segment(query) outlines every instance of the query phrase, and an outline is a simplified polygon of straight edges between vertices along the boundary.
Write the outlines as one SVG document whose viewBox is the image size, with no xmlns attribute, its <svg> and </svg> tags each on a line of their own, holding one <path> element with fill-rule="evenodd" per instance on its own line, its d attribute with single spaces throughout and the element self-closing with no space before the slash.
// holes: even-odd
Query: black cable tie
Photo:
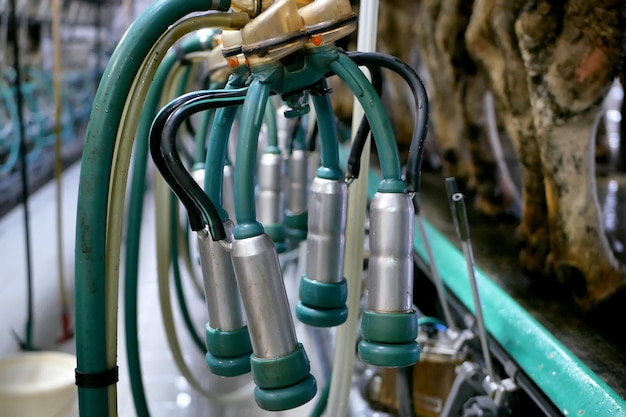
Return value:
<svg viewBox="0 0 626 417">
<path fill-rule="evenodd" d="M 77 367 L 75 370 L 75 384 L 80 388 L 96 389 L 103 388 L 116 384 L 119 380 L 119 368 L 117 365 L 116 367 L 99 373 L 88 373 L 79 371 Z"/>
</svg>

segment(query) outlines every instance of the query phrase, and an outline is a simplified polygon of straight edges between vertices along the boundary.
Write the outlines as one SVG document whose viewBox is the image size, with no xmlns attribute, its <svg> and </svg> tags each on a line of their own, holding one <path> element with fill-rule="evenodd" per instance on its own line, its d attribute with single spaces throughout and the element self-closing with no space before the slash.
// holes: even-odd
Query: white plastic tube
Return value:
<svg viewBox="0 0 626 417">
<path fill-rule="evenodd" d="M 131 152 L 142 106 L 155 73 L 164 55 L 163 51 L 167 51 L 178 39 L 195 30 L 220 25 L 228 26 L 230 18 L 220 21 L 215 13 L 207 13 L 185 19 L 170 27 L 168 31 L 159 38 L 142 64 L 126 100 L 121 124 L 118 130 L 114 151 L 108 198 L 105 255 L 106 330 L 107 352 L 107 365 L 110 369 L 116 365 L 117 355 L 117 304 L 122 222 L 124 215 L 124 200 Z M 116 388 L 113 384 L 109 389 L 109 408 L 111 416 L 116 416 Z"/>
<path fill-rule="evenodd" d="M 337 334 L 329 399 L 325 415 L 330 416 L 343 417 L 347 415 L 354 362 L 354 354 L 355 350 L 361 293 L 361 281 L 364 255 L 363 250 L 368 178 L 365 173 L 353 182 L 349 189 L 348 204 L 348 222 L 346 228 L 346 242 L 344 272 L 348 285 L 348 317 L 345 323 L 338 328 Z M 361 4 L 359 15 L 357 46 L 358 51 L 371 52 L 375 51 L 377 34 L 376 30 L 378 19 L 378 0 L 363 0 Z M 364 113 L 362 108 L 355 97 L 353 108 L 352 123 L 352 137 L 354 137 L 360 121 Z M 370 139 L 368 138 L 361 159 L 361 167 L 369 167 L 370 161 Z"/>
</svg>

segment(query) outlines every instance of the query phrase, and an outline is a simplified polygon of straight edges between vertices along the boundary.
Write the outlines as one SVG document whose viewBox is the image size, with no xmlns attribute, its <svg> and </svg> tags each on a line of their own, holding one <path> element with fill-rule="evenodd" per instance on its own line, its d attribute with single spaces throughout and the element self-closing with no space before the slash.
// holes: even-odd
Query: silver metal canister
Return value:
<svg viewBox="0 0 626 417">
<path fill-rule="evenodd" d="M 283 201 L 282 186 L 283 174 L 282 165 L 283 161 L 280 153 L 264 152 L 261 157 L 258 166 L 258 192 L 256 209 L 257 213 L 257 220 L 263 224 L 277 224 L 282 223 L 283 213 Z"/>
<path fill-rule="evenodd" d="M 302 213 L 307 209 L 308 181 L 308 167 L 309 163 L 308 158 L 309 151 L 298 149 L 294 149 L 289 156 L 288 162 L 287 197 L 286 207 L 289 212 L 295 214 Z"/>
<path fill-rule="evenodd" d="M 244 327 L 246 323 L 236 279 L 230 254 L 227 249 L 218 242 L 213 240 L 206 229 L 198 232 L 197 237 L 200 255 L 200 259 L 204 283 L 207 309 L 209 317 L 209 324 L 213 329 L 228 330 L 234 330 Z M 230 220 L 223 223 L 229 241 L 233 241 L 233 224 Z"/>
<path fill-rule="evenodd" d="M 385 193 L 377 192 L 370 205 L 370 230 L 369 239 L 370 253 L 368 273 L 368 293 L 367 310 L 379 312 L 408 312 L 412 310 L 413 276 L 413 263 L 414 209 L 409 195 L 405 193 Z"/>
<path fill-rule="evenodd" d="M 235 239 L 232 245 L 231 254 L 236 275 L 245 309 L 254 356 L 258 358 L 274 358 L 286 355 L 293 352 L 297 346 L 297 340 L 277 254 L 274 244 L 267 234 L 263 234 L 243 239 Z"/>
<path fill-rule="evenodd" d="M 311 197 L 309 205 L 306 274 L 308 279 L 331 283 L 340 282 L 343 278 L 346 218 L 347 214 L 347 186 L 344 180 L 330 180 L 317 177 L 313 180 L 311 187 Z"/>
</svg>

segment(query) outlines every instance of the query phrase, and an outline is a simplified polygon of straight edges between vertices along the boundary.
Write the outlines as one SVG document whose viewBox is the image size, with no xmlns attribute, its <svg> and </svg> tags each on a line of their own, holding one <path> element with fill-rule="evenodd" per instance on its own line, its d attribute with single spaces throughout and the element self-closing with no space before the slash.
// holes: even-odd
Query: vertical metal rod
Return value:
<svg viewBox="0 0 626 417">
<path fill-rule="evenodd" d="M 478 330 L 478 335 L 483 353 L 486 370 L 492 381 L 498 381 L 494 371 L 489 351 L 486 329 L 484 323 L 484 318 L 476 279 L 474 257 L 470 237 L 470 233 L 463 193 L 453 191 L 458 190 L 453 179 L 447 179 L 446 183 L 452 215 L 457 233 L 462 244 L 462 248 L 466 261 L 469 279 L 475 310 L 476 322 Z"/>
</svg>

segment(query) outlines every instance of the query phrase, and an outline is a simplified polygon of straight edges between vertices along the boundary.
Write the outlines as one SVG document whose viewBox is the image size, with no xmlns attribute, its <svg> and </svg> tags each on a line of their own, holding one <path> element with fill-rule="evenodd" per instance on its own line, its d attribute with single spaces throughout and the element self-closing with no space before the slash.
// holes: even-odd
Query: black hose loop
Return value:
<svg viewBox="0 0 626 417">
<path fill-rule="evenodd" d="M 181 201 L 187 210 L 191 228 L 195 231 L 202 230 L 207 224 L 213 240 L 222 240 L 226 238 L 226 234 L 219 213 L 211 200 L 190 175 L 181 160 L 176 147 L 176 133 L 185 120 L 193 114 L 206 110 L 235 105 L 241 105 L 245 99 L 246 89 L 237 90 L 205 90 L 186 94 L 172 101 L 162 109 L 154 120 L 150 133 L 150 151 L 155 165 L 172 190 Z M 223 140 L 223 138 L 213 138 L 213 140 Z"/>
<path fill-rule="evenodd" d="M 411 66 L 397 58 L 392 56 L 380 53 L 356 52 L 347 52 L 346 55 L 358 65 L 373 66 L 389 69 L 402 77 L 411 89 L 415 100 L 417 113 L 412 137 L 409 152 L 406 170 L 406 177 L 407 187 L 410 192 L 419 192 L 421 180 L 421 167 L 424 149 L 424 144 L 427 134 L 429 111 L 428 99 L 426 90 L 421 80 L 415 71 Z"/>
</svg>

